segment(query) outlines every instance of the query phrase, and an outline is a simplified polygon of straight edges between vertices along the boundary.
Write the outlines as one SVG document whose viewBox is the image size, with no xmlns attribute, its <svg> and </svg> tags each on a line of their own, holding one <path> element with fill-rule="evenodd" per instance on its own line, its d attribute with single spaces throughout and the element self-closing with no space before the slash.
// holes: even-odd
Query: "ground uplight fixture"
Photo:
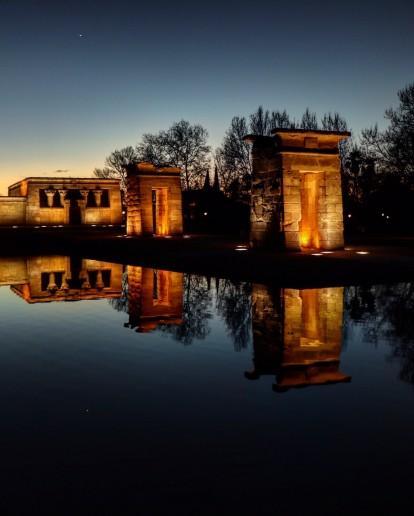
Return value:
<svg viewBox="0 0 414 516">
<path fill-rule="evenodd" d="M 323 256 L 323 254 L 321 253 L 312 253 L 312 256 Z"/>
<path fill-rule="evenodd" d="M 333 251 L 322 251 L 321 254 L 333 254 Z"/>
<path fill-rule="evenodd" d="M 362 255 L 366 255 L 370 253 L 367 251 L 357 251 L 356 254 Z"/>
</svg>

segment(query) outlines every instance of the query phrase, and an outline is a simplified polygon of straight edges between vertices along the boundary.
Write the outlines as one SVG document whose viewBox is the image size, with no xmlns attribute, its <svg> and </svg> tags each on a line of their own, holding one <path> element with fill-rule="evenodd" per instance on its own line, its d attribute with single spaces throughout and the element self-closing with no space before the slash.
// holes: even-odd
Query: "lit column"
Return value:
<svg viewBox="0 0 414 516">
<path fill-rule="evenodd" d="M 58 190 L 58 191 L 60 199 L 60 203 L 63 208 L 65 205 L 65 199 L 67 192 L 67 190 L 63 189 L 62 189 Z"/>
<path fill-rule="evenodd" d="M 56 273 L 52 272 L 50 273 L 49 274 L 49 282 L 47 288 L 47 290 L 53 293 L 58 289 L 56 282 L 55 275 L 55 274 Z"/>
<path fill-rule="evenodd" d="M 94 199 L 95 197 L 96 206 L 99 207 L 101 206 L 102 192 L 103 194 L 102 190 L 98 189 L 94 190 L 93 189 Z"/>
<path fill-rule="evenodd" d="M 91 287 L 89 279 L 89 275 L 87 270 L 83 270 L 80 274 L 80 279 L 84 280 L 83 281 L 81 285 L 81 288 L 84 289 L 90 289 Z"/>
<path fill-rule="evenodd" d="M 85 224 L 85 212 L 89 190 L 80 190 L 80 193 L 82 197 L 82 199 L 77 201 L 80 209 L 81 219 L 81 224 Z"/>
<path fill-rule="evenodd" d="M 49 190 L 45 190 L 45 195 L 46 193 L 47 199 L 48 207 L 53 207 L 53 203 L 55 192 L 55 190 L 53 189 L 47 189 Z"/>
<path fill-rule="evenodd" d="M 67 280 L 67 276 L 66 273 L 64 273 L 62 278 L 62 282 L 61 287 L 60 289 L 65 292 L 67 292 L 69 289 L 69 285 Z"/>
<path fill-rule="evenodd" d="M 96 284 L 96 288 L 99 290 L 103 289 L 105 285 L 104 284 L 102 276 L 102 272 L 103 271 L 99 270 L 97 272 Z"/>
</svg>

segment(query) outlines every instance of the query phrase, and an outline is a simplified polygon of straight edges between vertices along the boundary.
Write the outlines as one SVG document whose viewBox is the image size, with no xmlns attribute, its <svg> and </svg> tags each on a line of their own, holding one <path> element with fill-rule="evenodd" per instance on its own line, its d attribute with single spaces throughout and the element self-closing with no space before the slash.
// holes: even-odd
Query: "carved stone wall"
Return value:
<svg viewBox="0 0 414 516">
<path fill-rule="evenodd" d="M 287 130 L 275 130 L 275 137 L 247 137 L 253 144 L 252 153 L 253 165 L 250 238 L 252 247 L 263 247 L 282 246 L 290 250 L 299 250 L 307 248 L 322 249 L 335 249 L 343 247 L 343 215 L 340 162 L 338 145 L 340 141 L 348 137 L 350 133 L 339 133 L 324 131 Z M 308 211 L 315 219 L 315 224 L 310 224 L 305 219 Z M 311 197 L 309 185 L 313 185 L 314 190 Z"/>
<path fill-rule="evenodd" d="M 76 179 L 56 178 L 28 178 L 9 187 L 9 196 L 0 198 L 0 224 L 7 225 L 55 225 L 78 224 L 107 224 L 118 225 L 122 223 L 122 212 L 120 186 L 119 180 L 113 179 L 94 179 L 80 178 Z M 79 220 L 74 223 L 71 219 L 71 203 L 79 212 Z M 105 206 L 101 203 L 103 191 L 107 191 L 107 198 L 108 202 Z M 89 205 L 87 201 L 89 192 L 93 194 L 94 205 Z M 76 191 L 78 199 L 70 201 L 69 197 Z M 43 195 L 45 201 L 42 206 L 41 195 Z"/>
<path fill-rule="evenodd" d="M 280 244 L 280 238 L 282 234 L 282 175 L 280 165 L 280 157 L 277 155 L 274 138 L 270 138 L 262 137 L 255 142 L 252 151 L 252 157 L 254 173 L 252 179 L 251 210 L 251 227 L 250 238 L 253 246 L 257 247 L 264 246 L 271 247 Z"/>
<path fill-rule="evenodd" d="M 26 223 L 26 204 L 27 206 L 26 198 L 22 197 L 5 197 L 0 197 L 0 225 L 22 225 Z"/>
</svg>

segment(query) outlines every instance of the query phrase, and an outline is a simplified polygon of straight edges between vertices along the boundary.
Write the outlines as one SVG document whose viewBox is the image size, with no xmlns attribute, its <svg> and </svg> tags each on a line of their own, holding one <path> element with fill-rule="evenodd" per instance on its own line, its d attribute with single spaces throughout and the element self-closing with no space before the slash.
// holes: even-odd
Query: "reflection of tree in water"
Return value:
<svg viewBox="0 0 414 516">
<path fill-rule="evenodd" d="M 184 284 L 182 324 L 178 325 L 160 325 L 159 329 L 173 336 L 173 338 L 187 345 L 192 343 L 193 339 L 203 339 L 210 333 L 209 321 L 212 317 L 211 309 L 212 307 L 212 298 L 210 290 L 210 283 L 208 279 L 204 277 L 190 274 L 184 274 Z"/>
<path fill-rule="evenodd" d="M 401 363 L 400 379 L 414 384 L 414 283 L 401 283 L 390 286 L 351 287 L 346 290 L 346 306 L 349 319 L 363 324 L 365 336 L 371 341 L 376 342 L 381 338 L 387 341 L 392 348 L 392 358 L 398 358 Z"/>
<path fill-rule="evenodd" d="M 124 312 L 128 313 L 128 275 L 125 271 L 122 276 L 122 284 L 121 288 L 122 288 L 121 296 L 118 298 L 109 299 L 108 301 L 110 305 L 114 309 L 119 312 Z"/>
<path fill-rule="evenodd" d="M 213 303 L 213 298 L 210 279 L 205 277 L 191 274 L 184 274 L 182 323 L 178 325 L 166 324 L 159 324 L 158 329 L 187 345 L 192 343 L 194 339 L 204 339 L 210 332 L 209 323 L 212 317 Z M 216 309 L 218 314 L 223 320 L 236 350 L 246 348 L 251 337 L 251 285 L 245 282 L 235 283 L 229 280 L 220 280 L 215 281 L 216 295 Z M 117 311 L 129 313 L 128 304 L 128 276 L 125 271 L 122 280 L 122 292 L 119 298 L 109 300 L 109 304 Z"/>
<path fill-rule="evenodd" d="M 251 309 L 251 284 L 245 282 L 235 283 L 229 280 L 223 279 L 221 280 L 216 280 L 216 308 L 218 313 L 225 322 L 228 332 L 233 341 L 235 350 L 239 351 L 246 348 L 251 337 L 252 320 Z"/>
</svg>

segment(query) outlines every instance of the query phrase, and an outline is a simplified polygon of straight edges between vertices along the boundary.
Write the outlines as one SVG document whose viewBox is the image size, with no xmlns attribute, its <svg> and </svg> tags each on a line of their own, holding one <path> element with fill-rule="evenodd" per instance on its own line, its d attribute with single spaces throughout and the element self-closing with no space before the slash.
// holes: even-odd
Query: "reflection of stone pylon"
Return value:
<svg viewBox="0 0 414 516">
<path fill-rule="evenodd" d="M 127 266 L 128 282 L 128 303 L 129 323 L 127 324 L 130 328 L 134 328 L 139 327 L 140 318 L 141 314 L 142 272 L 142 268 L 137 266 Z"/>
</svg>

